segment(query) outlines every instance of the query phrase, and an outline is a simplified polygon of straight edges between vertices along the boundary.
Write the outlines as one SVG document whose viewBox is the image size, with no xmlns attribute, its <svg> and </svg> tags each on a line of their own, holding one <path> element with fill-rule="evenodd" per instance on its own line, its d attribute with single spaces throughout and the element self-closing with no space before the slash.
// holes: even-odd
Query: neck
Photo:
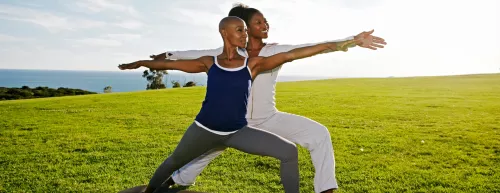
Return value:
<svg viewBox="0 0 500 193">
<path fill-rule="evenodd" d="M 264 42 L 263 42 L 262 38 L 249 37 L 249 41 L 248 41 L 246 49 L 249 50 L 259 50 L 264 46 Z"/>
<path fill-rule="evenodd" d="M 225 42 L 224 45 L 223 51 L 220 56 L 224 57 L 224 59 L 232 60 L 232 59 L 236 58 L 238 54 L 237 51 L 237 47 L 232 45 Z"/>
</svg>

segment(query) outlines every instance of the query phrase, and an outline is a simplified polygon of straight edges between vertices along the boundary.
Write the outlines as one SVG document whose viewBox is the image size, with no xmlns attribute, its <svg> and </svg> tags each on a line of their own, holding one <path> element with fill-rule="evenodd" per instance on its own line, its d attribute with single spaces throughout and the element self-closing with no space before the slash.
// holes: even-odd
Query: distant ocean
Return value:
<svg viewBox="0 0 500 193">
<path fill-rule="evenodd" d="M 28 86 L 32 88 L 40 86 L 45 86 L 51 88 L 57 88 L 62 87 L 86 90 L 101 93 L 106 86 L 112 86 L 112 92 L 124 92 L 146 90 L 147 83 L 146 79 L 142 77 L 142 71 L 115 72 L 113 71 L 76 71 L 54 70 L 26 70 L 4 69 L 0 69 L 0 87 L 17 87 Z M 202 86 L 206 85 L 207 77 L 205 73 L 192 74 L 177 72 L 170 72 L 170 70 L 168 75 L 164 77 L 164 81 L 169 89 L 172 87 L 171 81 L 175 80 L 183 84 L 190 81 L 194 81 L 198 85 Z M 320 79 L 325 79 L 325 77 L 282 76 L 279 76 L 278 81 L 282 82 L 287 81 L 311 80 Z"/>
</svg>

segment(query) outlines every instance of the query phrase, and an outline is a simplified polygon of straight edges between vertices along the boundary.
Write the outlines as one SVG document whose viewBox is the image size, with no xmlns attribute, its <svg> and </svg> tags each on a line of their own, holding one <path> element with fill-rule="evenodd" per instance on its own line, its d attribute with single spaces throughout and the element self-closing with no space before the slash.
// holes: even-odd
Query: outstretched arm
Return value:
<svg viewBox="0 0 500 193">
<path fill-rule="evenodd" d="M 199 58 L 203 56 L 213 56 L 218 55 L 223 52 L 222 51 L 222 47 L 221 47 L 214 49 L 199 50 L 195 50 L 175 51 L 169 51 L 156 55 L 151 55 L 150 58 L 157 60 L 171 59 L 174 60 L 186 60 L 195 59 Z"/>
<path fill-rule="evenodd" d="M 343 39 L 332 40 L 320 42 L 311 43 L 299 44 L 295 45 L 285 44 L 278 44 L 274 46 L 274 54 L 276 54 L 290 51 L 294 49 L 299 48 L 305 47 L 312 46 L 324 43 L 334 43 L 346 41 L 351 40 L 353 40 L 355 36 L 351 36 Z M 322 52 L 321 53 L 327 53 L 335 51 L 336 50 L 327 50 Z"/>
<path fill-rule="evenodd" d="M 276 54 L 290 51 L 291 50 L 298 48 L 312 46 L 324 43 L 338 43 L 350 40 L 357 39 L 361 39 L 370 36 L 375 39 L 384 40 L 381 38 L 376 36 L 372 36 L 373 30 L 369 31 L 362 32 L 355 36 L 352 36 L 342 39 L 333 40 L 315 43 L 310 43 L 295 45 L 290 45 L 282 44 L 284 45 L 279 44 L 275 46 L 274 47 L 274 54 Z M 338 50 L 326 50 L 320 53 L 320 54 L 333 52 Z M 357 45 L 353 45 L 353 47 L 355 46 Z"/>
<path fill-rule="evenodd" d="M 140 67 L 146 67 L 155 70 L 178 70 L 189 73 L 195 73 L 206 72 L 209 68 L 212 63 L 208 61 L 211 57 L 204 56 L 197 59 L 189 60 L 141 60 L 134 62 L 126 64 L 122 64 L 117 67 L 122 70 L 131 69 L 136 69 Z"/>
<path fill-rule="evenodd" d="M 372 31 L 362 33 L 354 39 L 345 41 L 337 42 L 330 42 L 318 44 L 312 46 L 308 46 L 294 49 L 287 52 L 281 53 L 269 57 L 259 58 L 252 59 L 249 64 L 252 70 L 253 76 L 261 72 L 272 69 L 287 62 L 312 56 L 327 51 L 347 51 L 351 47 L 358 46 L 375 50 L 378 48 L 383 48 L 386 43 L 384 39 L 370 35 L 375 30 L 370 30 Z"/>
<path fill-rule="evenodd" d="M 215 56 L 221 54 L 223 50 L 223 47 L 221 47 L 214 49 L 200 50 L 196 50 L 176 51 L 170 51 L 166 52 L 156 55 L 151 55 L 150 58 L 156 60 L 163 60 L 167 59 L 176 60 L 184 60 L 195 59 L 199 58 L 203 56 Z M 247 55 L 244 49 L 239 48 L 237 51 L 238 51 L 239 55 L 246 57 Z"/>
<path fill-rule="evenodd" d="M 251 69 L 254 76 L 259 73 L 268 70 L 273 69 L 278 66 L 291 61 L 308 57 L 313 56 L 328 50 L 345 50 L 349 47 L 360 43 L 360 40 L 347 40 L 349 41 L 338 42 L 324 43 L 305 47 L 297 48 L 287 52 L 281 53 L 267 57 L 252 58 L 249 64 Z"/>
</svg>

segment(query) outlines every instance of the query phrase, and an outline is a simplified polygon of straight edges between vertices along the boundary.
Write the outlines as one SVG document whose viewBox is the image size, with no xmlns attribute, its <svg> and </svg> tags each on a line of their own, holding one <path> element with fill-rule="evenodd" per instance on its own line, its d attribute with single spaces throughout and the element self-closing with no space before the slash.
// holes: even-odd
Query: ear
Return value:
<svg viewBox="0 0 500 193">
<path fill-rule="evenodd" d="M 227 31 L 224 29 L 222 29 L 221 32 L 222 37 L 225 39 L 227 36 Z"/>
</svg>

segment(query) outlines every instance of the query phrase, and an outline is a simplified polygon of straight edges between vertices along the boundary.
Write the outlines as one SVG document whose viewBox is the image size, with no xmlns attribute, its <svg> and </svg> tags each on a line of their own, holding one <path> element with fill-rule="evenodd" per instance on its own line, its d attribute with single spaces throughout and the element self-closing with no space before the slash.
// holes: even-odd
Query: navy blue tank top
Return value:
<svg viewBox="0 0 500 193">
<path fill-rule="evenodd" d="M 207 74 L 207 84 L 205 100 L 203 101 L 201 109 L 195 120 L 209 129 L 224 132 L 229 132 L 238 130 L 247 125 L 247 121 L 245 117 L 247 110 L 247 104 L 252 82 L 252 79 L 250 71 L 247 65 L 248 58 L 245 58 L 244 63 L 241 67 L 235 68 L 225 68 L 219 65 L 216 56 L 214 58 L 214 65 L 212 65 Z"/>
</svg>

